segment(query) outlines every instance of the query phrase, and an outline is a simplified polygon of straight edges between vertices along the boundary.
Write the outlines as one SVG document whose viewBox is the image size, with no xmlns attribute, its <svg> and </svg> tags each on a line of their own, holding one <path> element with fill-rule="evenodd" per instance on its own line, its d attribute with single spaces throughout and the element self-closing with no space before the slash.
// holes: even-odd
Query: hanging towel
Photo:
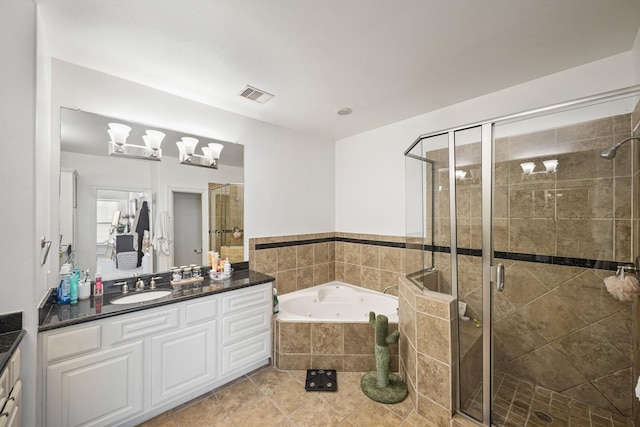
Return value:
<svg viewBox="0 0 640 427">
<path fill-rule="evenodd" d="M 156 217 L 155 228 L 156 230 L 153 242 L 157 253 L 159 254 L 162 253 L 167 256 L 170 255 L 170 244 L 172 240 L 171 229 L 168 212 L 166 211 L 162 211 L 157 213 Z"/>
<path fill-rule="evenodd" d="M 634 295 L 638 293 L 640 289 L 639 281 L 634 277 L 630 275 L 625 276 L 610 276 L 605 278 L 604 281 L 606 288 L 613 297 L 621 301 L 631 301 Z"/>
<path fill-rule="evenodd" d="M 137 217 L 137 222 L 135 230 L 137 234 L 137 244 L 138 258 L 137 267 L 141 266 L 143 255 L 144 257 L 143 246 L 143 242 L 144 232 L 150 230 L 150 224 L 148 204 L 144 201 Z"/>
<path fill-rule="evenodd" d="M 635 393 L 637 398 L 640 400 L 640 378 L 639 376 L 637 384 L 635 388 Z"/>
</svg>

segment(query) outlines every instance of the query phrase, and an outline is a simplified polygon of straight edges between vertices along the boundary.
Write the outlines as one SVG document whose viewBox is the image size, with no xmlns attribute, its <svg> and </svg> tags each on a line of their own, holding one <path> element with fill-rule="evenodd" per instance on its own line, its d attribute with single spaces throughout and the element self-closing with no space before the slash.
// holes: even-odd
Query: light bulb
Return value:
<svg viewBox="0 0 640 427">
<path fill-rule="evenodd" d="M 117 123 L 108 123 L 109 129 L 107 131 L 111 138 L 111 141 L 118 145 L 124 145 L 131 129 L 131 127 L 123 124 Z"/>
<path fill-rule="evenodd" d="M 219 159 L 220 157 L 221 152 L 224 147 L 224 145 L 219 143 L 209 143 L 208 146 L 209 147 L 211 151 L 212 159 L 215 160 Z"/>
<path fill-rule="evenodd" d="M 543 163 L 548 173 L 552 173 L 556 171 L 558 163 L 558 160 L 552 159 L 554 160 L 547 160 L 543 161 Z"/>
<path fill-rule="evenodd" d="M 521 163 L 520 165 L 525 175 L 529 175 L 532 174 L 535 168 L 535 163 L 533 162 L 524 162 L 526 163 Z"/>
<path fill-rule="evenodd" d="M 185 152 L 187 156 L 193 156 L 195 152 L 195 149 L 199 141 L 198 139 L 190 137 L 182 137 L 182 141 L 184 144 Z"/>
</svg>

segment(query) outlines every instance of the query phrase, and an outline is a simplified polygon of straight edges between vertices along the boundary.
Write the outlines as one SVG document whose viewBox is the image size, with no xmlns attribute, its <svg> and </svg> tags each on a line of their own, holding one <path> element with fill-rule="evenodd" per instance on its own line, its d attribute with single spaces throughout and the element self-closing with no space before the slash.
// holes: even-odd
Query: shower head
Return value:
<svg viewBox="0 0 640 427">
<path fill-rule="evenodd" d="M 630 140 L 636 139 L 640 139 L 640 137 L 634 136 L 635 137 L 630 137 L 623 140 L 611 147 L 610 147 L 602 152 L 601 151 L 600 157 L 604 159 L 610 160 L 614 159 L 616 155 L 617 149 L 621 146 L 626 142 Z"/>
</svg>

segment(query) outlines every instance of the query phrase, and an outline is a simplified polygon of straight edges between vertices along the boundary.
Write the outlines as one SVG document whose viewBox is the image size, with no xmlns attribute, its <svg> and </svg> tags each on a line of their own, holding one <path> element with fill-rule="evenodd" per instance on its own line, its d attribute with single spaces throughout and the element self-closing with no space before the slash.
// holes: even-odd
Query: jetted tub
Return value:
<svg viewBox="0 0 640 427">
<path fill-rule="evenodd" d="M 279 296 L 279 319 L 285 321 L 328 322 L 368 322 L 370 311 L 387 316 L 390 322 L 397 323 L 398 319 L 398 298 L 394 296 L 336 281 L 335 281 Z"/>
<path fill-rule="evenodd" d="M 273 355 L 276 367 L 283 370 L 328 369 L 350 372 L 365 372 L 375 370 L 375 331 L 368 323 L 370 310 L 378 315 L 383 314 L 389 318 L 389 333 L 398 329 L 397 297 L 336 281 L 279 296 L 280 310 L 279 314 L 273 317 L 274 346 Z M 392 370 L 397 371 L 399 366 L 398 345 L 393 343 L 390 347 Z"/>
</svg>

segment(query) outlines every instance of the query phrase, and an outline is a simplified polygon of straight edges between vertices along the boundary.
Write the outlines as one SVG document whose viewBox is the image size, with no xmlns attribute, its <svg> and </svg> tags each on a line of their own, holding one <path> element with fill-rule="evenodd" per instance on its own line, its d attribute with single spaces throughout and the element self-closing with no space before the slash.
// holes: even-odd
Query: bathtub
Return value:
<svg viewBox="0 0 640 427">
<path fill-rule="evenodd" d="M 366 372 L 375 370 L 375 331 L 368 323 L 370 311 L 389 317 L 389 333 L 398 330 L 397 297 L 335 281 L 279 296 L 280 311 L 273 319 L 273 359 L 277 368 L 284 370 L 329 369 L 346 372 Z M 390 345 L 392 370 L 397 372 L 399 364 L 398 344 Z"/>
<path fill-rule="evenodd" d="M 336 281 L 328 283 L 283 295 L 279 297 L 279 319 L 285 321 L 324 322 L 368 322 L 370 311 L 387 316 L 392 323 L 398 323 L 398 297 Z"/>
</svg>

